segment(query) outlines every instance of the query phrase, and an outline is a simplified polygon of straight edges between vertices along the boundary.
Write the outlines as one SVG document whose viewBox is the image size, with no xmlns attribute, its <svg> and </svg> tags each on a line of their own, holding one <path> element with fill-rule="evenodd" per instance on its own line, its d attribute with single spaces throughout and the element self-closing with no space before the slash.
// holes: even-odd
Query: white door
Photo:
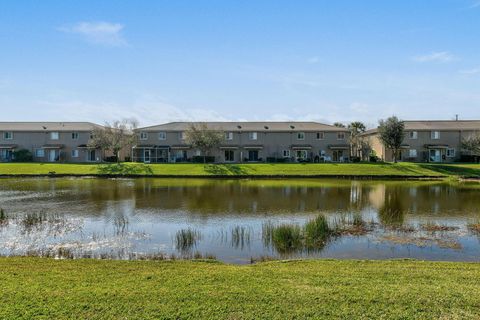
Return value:
<svg viewBox="0 0 480 320">
<path fill-rule="evenodd" d="M 151 150 L 147 149 L 145 149 L 144 152 L 144 162 L 146 163 L 150 163 L 151 161 Z"/>
<path fill-rule="evenodd" d="M 51 149 L 50 151 L 49 149 L 49 161 L 51 162 L 55 162 L 56 160 L 56 151 L 55 149 Z"/>
</svg>

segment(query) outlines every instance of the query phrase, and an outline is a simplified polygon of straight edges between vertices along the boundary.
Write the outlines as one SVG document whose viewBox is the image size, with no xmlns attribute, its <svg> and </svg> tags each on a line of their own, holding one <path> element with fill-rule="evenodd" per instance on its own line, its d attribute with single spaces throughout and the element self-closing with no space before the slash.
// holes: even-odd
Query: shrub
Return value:
<svg viewBox="0 0 480 320">
<path fill-rule="evenodd" d="M 284 224 L 274 228 L 272 236 L 273 243 L 278 251 L 281 252 L 295 251 L 302 247 L 302 236 L 301 229 L 298 225 Z"/>
<path fill-rule="evenodd" d="M 33 161 L 33 157 L 32 153 L 28 150 L 24 149 L 20 149 L 22 150 L 15 151 L 13 162 L 29 162 Z"/>
<path fill-rule="evenodd" d="M 193 156 L 191 160 L 192 160 L 193 163 L 214 163 L 215 161 L 215 157 L 213 156 Z"/>
<path fill-rule="evenodd" d="M 327 220 L 324 215 L 320 215 L 315 218 L 307 222 L 305 226 L 305 234 L 306 240 L 308 244 L 314 244 L 319 242 L 323 242 L 334 232 L 330 228 Z"/>
</svg>

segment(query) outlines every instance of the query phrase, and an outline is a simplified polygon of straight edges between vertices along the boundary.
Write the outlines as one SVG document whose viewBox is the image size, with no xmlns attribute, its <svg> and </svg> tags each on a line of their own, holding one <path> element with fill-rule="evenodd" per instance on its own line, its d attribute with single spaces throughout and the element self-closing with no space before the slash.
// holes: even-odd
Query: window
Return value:
<svg viewBox="0 0 480 320">
<path fill-rule="evenodd" d="M 72 132 L 71 136 L 72 140 L 78 140 L 79 136 L 78 132 Z"/>
<path fill-rule="evenodd" d="M 51 132 L 50 135 L 50 139 L 53 140 L 59 140 L 59 132 Z"/>
<path fill-rule="evenodd" d="M 159 132 L 158 135 L 159 140 L 166 140 L 167 135 L 166 132 Z"/>
<path fill-rule="evenodd" d="M 36 149 L 35 152 L 35 156 L 38 158 L 43 158 L 45 155 L 44 149 Z"/>
<path fill-rule="evenodd" d="M 305 133 L 303 132 L 298 132 L 297 135 L 297 140 L 304 140 L 305 138 Z"/>
<path fill-rule="evenodd" d="M 453 148 L 448 148 L 446 153 L 447 157 L 455 157 L 455 149 Z"/>
<path fill-rule="evenodd" d="M 338 132 L 337 135 L 337 140 L 344 140 L 345 138 L 345 133 L 343 132 Z"/>
<path fill-rule="evenodd" d="M 417 139 L 418 137 L 418 132 L 416 131 L 410 131 L 409 134 L 409 138 L 412 139 Z"/>
<path fill-rule="evenodd" d="M 440 139 L 440 132 L 438 131 L 432 131 L 431 134 L 431 139 L 437 140 Z"/>
<path fill-rule="evenodd" d="M 257 132 L 250 132 L 249 135 L 249 140 L 257 140 Z"/>
<path fill-rule="evenodd" d="M 89 137 L 90 141 L 92 139 L 94 139 L 94 134 L 92 133 L 90 133 Z"/>
<path fill-rule="evenodd" d="M 201 156 L 201 150 L 195 150 L 195 156 Z"/>
<path fill-rule="evenodd" d="M 5 140 L 12 140 L 13 138 L 13 132 L 4 132 L 3 136 Z"/>
<path fill-rule="evenodd" d="M 225 135 L 225 139 L 228 140 L 233 140 L 233 132 L 226 132 Z"/>
<path fill-rule="evenodd" d="M 77 158 L 79 155 L 79 151 L 77 149 L 73 149 L 71 152 L 72 159 L 73 158 Z"/>
<path fill-rule="evenodd" d="M 409 149 L 409 157 L 412 158 L 416 158 L 417 156 L 417 150 L 415 149 Z"/>
<path fill-rule="evenodd" d="M 290 157 L 290 150 L 283 150 L 283 157 L 288 158 Z"/>
<path fill-rule="evenodd" d="M 146 132 L 141 132 L 140 135 L 140 140 L 147 140 L 148 138 L 148 133 Z"/>
<path fill-rule="evenodd" d="M 316 135 L 316 139 L 319 140 L 323 140 L 324 138 L 324 132 L 317 132 Z"/>
<path fill-rule="evenodd" d="M 179 139 L 181 140 L 185 140 L 185 133 L 183 132 L 179 132 Z"/>
<path fill-rule="evenodd" d="M 234 160 L 234 151 L 232 150 L 225 150 L 225 162 L 233 162 Z"/>
</svg>

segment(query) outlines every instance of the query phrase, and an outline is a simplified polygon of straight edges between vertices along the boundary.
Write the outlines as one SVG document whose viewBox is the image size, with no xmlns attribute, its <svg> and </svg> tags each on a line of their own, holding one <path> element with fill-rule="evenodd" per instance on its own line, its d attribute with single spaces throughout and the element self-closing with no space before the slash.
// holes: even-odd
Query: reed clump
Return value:
<svg viewBox="0 0 480 320">
<path fill-rule="evenodd" d="M 201 238 L 201 233 L 197 230 L 190 228 L 186 228 L 188 229 L 182 229 L 176 232 L 175 239 L 176 249 L 182 251 L 188 251 L 190 250 L 197 245 L 197 243 Z"/>
</svg>

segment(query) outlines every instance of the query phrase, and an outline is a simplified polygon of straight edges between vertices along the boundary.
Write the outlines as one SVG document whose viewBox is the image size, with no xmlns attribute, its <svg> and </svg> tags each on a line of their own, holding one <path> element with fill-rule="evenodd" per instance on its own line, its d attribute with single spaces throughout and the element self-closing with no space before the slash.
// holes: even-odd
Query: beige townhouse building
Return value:
<svg viewBox="0 0 480 320">
<path fill-rule="evenodd" d="M 447 120 L 443 121 L 404 121 L 405 125 L 405 136 L 399 156 L 399 161 L 418 162 L 451 162 L 460 161 L 465 154 L 462 151 L 462 140 L 468 137 L 475 135 L 480 134 L 480 120 Z M 366 132 L 363 137 L 368 140 L 373 150 L 378 157 L 385 161 L 393 161 L 393 151 L 385 148 L 380 139 L 377 128 Z"/>
<path fill-rule="evenodd" d="M 75 163 L 88 162 L 98 162 L 102 161 L 102 153 L 100 149 L 90 148 L 88 146 L 92 131 L 96 128 L 102 128 L 102 126 L 87 122 L 0 122 L 0 161 L 4 162 L 8 162 L 15 159 L 15 153 L 21 150 L 27 150 L 31 152 L 35 162 L 71 162 Z"/>
<path fill-rule="evenodd" d="M 204 122 L 195 124 L 204 124 L 210 129 L 224 132 L 224 139 L 221 146 L 211 152 L 215 162 L 235 163 L 248 162 L 321 162 L 325 161 L 340 162 L 348 161 L 350 156 L 349 137 L 349 130 L 315 122 Z M 192 122 L 173 122 L 164 124 L 137 129 L 138 143 L 132 148 L 132 160 L 138 162 L 152 163 L 161 162 L 184 162 L 191 161 L 196 156 L 200 156 L 200 151 L 189 146 L 185 140 L 185 133 L 192 126 Z"/>
</svg>

